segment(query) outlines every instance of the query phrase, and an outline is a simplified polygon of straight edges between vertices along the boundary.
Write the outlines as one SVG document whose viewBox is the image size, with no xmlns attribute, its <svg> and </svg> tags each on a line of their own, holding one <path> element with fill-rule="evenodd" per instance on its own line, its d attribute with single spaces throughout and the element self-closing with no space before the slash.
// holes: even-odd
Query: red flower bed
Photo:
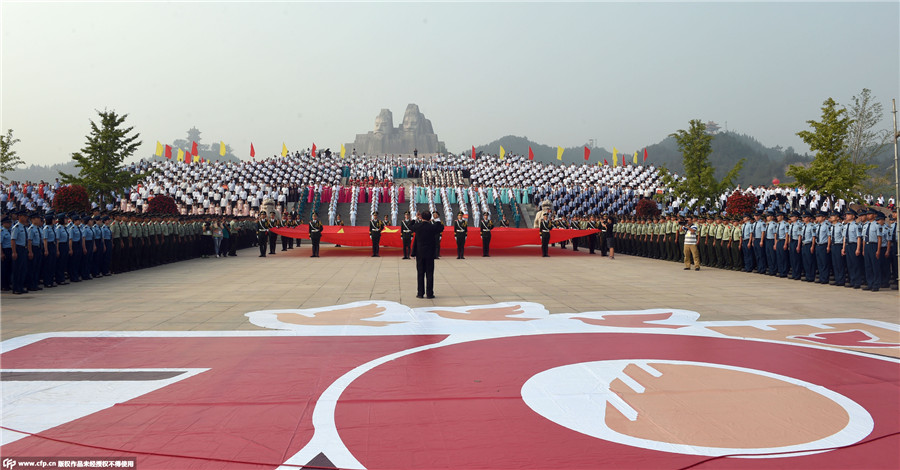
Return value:
<svg viewBox="0 0 900 470">
<path fill-rule="evenodd" d="M 743 215 L 752 214 L 755 210 L 758 203 L 758 198 L 754 195 L 750 194 L 746 194 L 736 191 L 727 198 L 726 207 L 727 212 L 732 215 Z"/>
<path fill-rule="evenodd" d="M 88 194 L 85 188 L 79 185 L 60 186 L 53 199 L 52 208 L 56 213 L 71 212 L 85 212 L 91 210 Z"/>
<path fill-rule="evenodd" d="M 175 201 L 172 197 L 162 195 L 158 195 L 150 198 L 148 205 L 150 213 L 169 214 L 179 214 Z"/>
<path fill-rule="evenodd" d="M 645 199 L 640 200 L 636 206 L 635 210 L 638 217 L 657 217 L 661 212 L 657 205 L 657 203 L 651 199 Z"/>
</svg>

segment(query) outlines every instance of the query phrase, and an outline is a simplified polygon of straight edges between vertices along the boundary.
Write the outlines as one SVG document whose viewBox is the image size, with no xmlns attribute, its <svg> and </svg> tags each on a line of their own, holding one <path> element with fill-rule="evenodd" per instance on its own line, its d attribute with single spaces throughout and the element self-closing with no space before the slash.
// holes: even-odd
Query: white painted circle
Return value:
<svg viewBox="0 0 900 470">
<path fill-rule="evenodd" d="M 785 452 L 798 452 L 790 455 L 774 456 L 759 455 L 747 458 L 765 458 L 803 455 L 799 452 L 814 453 L 810 450 L 843 446 L 855 443 L 868 436 L 874 427 L 874 422 L 871 416 L 863 407 L 846 397 L 824 387 L 793 378 L 763 371 L 719 364 L 688 361 L 660 360 L 612 360 L 571 364 L 547 370 L 534 375 L 525 382 L 521 390 L 522 398 L 531 409 L 546 419 L 572 430 L 592 437 L 635 447 L 682 454 L 713 456 L 736 454 L 759 454 Z M 837 404 L 847 412 L 850 420 L 843 429 L 827 437 L 803 444 L 778 447 L 750 448 L 704 447 L 644 439 L 620 433 L 606 425 L 606 411 L 608 403 L 629 419 L 634 420 L 638 415 L 623 399 L 610 389 L 610 384 L 617 378 L 636 391 L 642 392 L 644 388 L 624 373 L 625 366 L 634 365 L 655 376 L 660 373 L 653 368 L 652 364 L 680 364 L 732 370 L 754 374 L 786 382 L 819 394 Z"/>
</svg>

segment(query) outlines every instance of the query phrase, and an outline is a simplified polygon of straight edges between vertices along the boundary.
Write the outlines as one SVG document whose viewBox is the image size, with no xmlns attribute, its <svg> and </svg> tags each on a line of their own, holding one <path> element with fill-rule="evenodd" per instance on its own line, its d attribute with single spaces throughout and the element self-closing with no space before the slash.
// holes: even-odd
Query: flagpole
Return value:
<svg viewBox="0 0 900 470">
<path fill-rule="evenodd" d="M 900 179 L 898 179 L 898 138 L 900 138 L 900 133 L 898 133 L 897 122 L 897 114 L 896 99 L 892 99 L 893 131 L 894 159 L 895 185 L 895 205 L 894 209 L 896 212 L 899 204 L 900 206 Z M 900 250 L 897 250 L 898 254 L 898 263 L 900 263 Z M 898 241 L 897 232 L 895 232 L 894 237 L 895 243 L 897 239 Z M 900 230 L 900 226 L 895 225 L 895 230 Z"/>
</svg>

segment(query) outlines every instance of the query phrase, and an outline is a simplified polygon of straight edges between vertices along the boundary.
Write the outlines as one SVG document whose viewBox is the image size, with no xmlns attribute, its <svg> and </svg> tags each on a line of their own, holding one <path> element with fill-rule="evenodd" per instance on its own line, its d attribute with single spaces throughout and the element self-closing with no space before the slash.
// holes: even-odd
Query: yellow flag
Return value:
<svg viewBox="0 0 900 470">
<path fill-rule="evenodd" d="M 226 152 L 226 146 L 224 142 L 225 141 L 220 141 L 220 150 L 219 152 L 220 156 L 225 156 Z"/>
<path fill-rule="evenodd" d="M 344 145 L 342 143 L 341 148 L 340 156 L 343 160 L 345 158 L 346 150 Z"/>
<path fill-rule="evenodd" d="M 558 147 L 557 152 L 557 159 L 561 161 L 564 150 L 562 147 Z"/>
<path fill-rule="evenodd" d="M 617 167 L 617 151 L 615 147 L 614 146 L 613 159 L 613 166 L 616 167 Z"/>
<path fill-rule="evenodd" d="M 505 159 L 505 150 L 501 145 L 500 147 L 500 159 L 503 160 Z"/>
<path fill-rule="evenodd" d="M 288 153 L 288 150 L 285 144 L 283 142 L 283 146 L 282 151 L 281 153 L 282 157 L 286 157 Z"/>
<path fill-rule="evenodd" d="M 636 166 L 638 163 L 638 153 L 639 152 L 635 151 L 633 159 L 633 162 Z"/>
<path fill-rule="evenodd" d="M 157 140 L 155 156 L 161 157 L 164 151 L 164 148 L 162 144 L 158 141 Z"/>
<path fill-rule="evenodd" d="M 192 161 L 195 162 L 199 162 L 200 158 L 199 155 L 193 155 Z"/>
<path fill-rule="evenodd" d="M 184 152 L 182 149 L 178 149 L 177 161 L 182 162 L 184 161 Z"/>
</svg>

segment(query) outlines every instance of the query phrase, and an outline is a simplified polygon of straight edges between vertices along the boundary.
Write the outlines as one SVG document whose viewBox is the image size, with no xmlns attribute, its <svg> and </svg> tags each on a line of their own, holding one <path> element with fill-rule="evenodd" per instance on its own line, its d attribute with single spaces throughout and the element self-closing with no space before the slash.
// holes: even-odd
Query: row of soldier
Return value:
<svg viewBox="0 0 900 470">
<path fill-rule="evenodd" d="M 849 209 L 843 213 L 807 212 L 758 212 L 753 215 L 738 216 L 704 214 L 685 220 L 670 215 L 656 218 L 626 217 L 617 228 L 623 253 L 684 263 L 689 268 L 684 248 L 685 236 L 693 226 L 701 266 L 738 270 L 797 280 L 875 291 L 887 288 L 897 289 L 897 273 L 896 212 L 889 218 L 879 210 L 865 210 L 859 213 Z"/>
<path fill-rule="evenodd" d="M 0 232 L 0 244 L 2 248 L 1 290 L 21 294 L 110 275 L 208 255 L 213 251 L 211 224 L 205 216 L 180 216 L 165 214 L 143 214 L 116 212 L 87 214 L 73 213 L 44 215 L 36 212 L 16 211 L 4 215 Z M 231 252 L 254 243 L 253 232 L 256 223 L 251 219 L 232 218 L 229 222 L 232 234 Z"/>
</svg>

